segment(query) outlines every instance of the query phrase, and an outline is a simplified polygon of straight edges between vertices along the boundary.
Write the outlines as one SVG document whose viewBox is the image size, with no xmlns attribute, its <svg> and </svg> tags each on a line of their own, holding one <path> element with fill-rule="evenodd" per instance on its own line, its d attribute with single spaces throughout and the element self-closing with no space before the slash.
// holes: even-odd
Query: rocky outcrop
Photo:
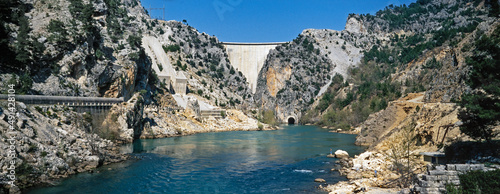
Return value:
<svg viewBox="0 0 500 194">
<path fill-rule="evenodd" d="M 120 105 L 116 105 L 112 107 L 103 122 L 101 127 L 109 136 L 108 138 L 115 140 L 122 143 L 131 143 L 133 140 L 141 135 L 143 124 L 143 118 L 144 101 L 143 97 L 136 93 L 130 100 Z"/>
<path fill-rule="evenodd" d="M 92 123 L 93 117 L 85 113 L 83 114 L 77 113 L 63 106 L 53 106 L 43 107 L 27 105 L 19 102 L 16 103 L 16 113 L 14 113 L 7 108 L 7 102 L 0 102 L 0 106 L 2 110 L 0 113 L 0 124 L 1 132 L 5 138 L 0 138 L 0 166 L 3 166 L 0 170 L 0 181 L 4 187 L 8 181 L 6 174 L 10 174 L 11 163 L 15 161 L 14 168 L 16 179 L 14 183 L 16 187 L 10 187 L 11 191 L 21 188 L 21 189 L 38 184 L 50 184 L 55 179 L 63 177 L 80 172 L 89 171 L 105 164 L 125 160 L 127 156 L 119 153 L 113 142 L 102 138 L 97 135 L 99 132 L 92 127 Z M 7 117 L 14 114 L 17 122 L 14 126 L 14 130 L 10 130 Z M 11 151 L 15 153 L 13 158 Z"/>
<path fill-rule="evenodd" d="M 319 94 L 321 87 L 327 84 L 331 77 L 331 73 L 334 67 L 329 59 L 322 54 L 315 40 L 305 35 L 301 35 L 292 42 L 278 46 L 273 50 L 271 50 L 263 67 L 259 74 L 257 85 L 258 90 L 255 95 L 257 103 L 261 108 L 275 111 L 280 121 L 285 122 L 290 115 L 297 115 L 296 119 L 301 118 L 301 113 L 309 107 L 314 102 L 314 98 Z"/>
<path fill-rule="evenodd" d="M 422 102 L 423 98 L 423 94 L 410 94 L 406 97 L 389 103 L 388 108 L 370 116 L 359 128 L 360 132 L 355 144 L 374 147 L 383 145 L 382 142 L 409 123 L 415 123 L 414 129 L 418 136 L 419 144 L 429 144 L 436 145 L 442 143 L 450 142 L 455 139 L 455 140 L 461 136 L 457 125 L 455 125 L 458 121 L 457 115 L 458 113 L 458 107 L 453 103 L 426 103 Z"/>
<path fill-rule="evenodd" d="M 358 15 L 352 13 L 348 19 L 348 23 L 354 24 L 348 29 L 351 31 L 358 31 L 362 32 L 365 28 L 368 33 L 390 33 L 396 31 L 401 31 L 417 33 L 427 33 L 442 28 L 442 21 L 447 19 L 452 20 L 459 27 L 468 26 L 473 20 L 469 19 L 481 15 L 476 12 L 471 12 L 471 10 L 476 9 L 476 6 L 481 6 L 480 2 L 473 3 L 463 0 L 456 1 L 444 0 L 437 0 L 435 1 L 419 1 L 410 5 L 401 6 L 389 5 L 386 9 L 378 11 L 375 15 L 365 14 Z"/>
<path fill-rule="evenodd" d="M 196 113 L 190 109 L 184 109 L 186 110 L 157 106 L 148 106 L 144 110 L 143 118 L 144 122 L 144 126 L 140 132 L 139 130 L 139 138 L 160 138 L 185 135 L 189 135 L 197 133 L 211 132 L 234 131 L 268 130 L 273 129 L 264 124 L 261 124 L 256 120 L 246 115 L 241 110 L 230 109 L 226 110 L 223 118 L 218 118 L 210 117 L 202 119 L 198 118 Z M 260 128 L 259 125 L 263 125 Z"/>
</svg>

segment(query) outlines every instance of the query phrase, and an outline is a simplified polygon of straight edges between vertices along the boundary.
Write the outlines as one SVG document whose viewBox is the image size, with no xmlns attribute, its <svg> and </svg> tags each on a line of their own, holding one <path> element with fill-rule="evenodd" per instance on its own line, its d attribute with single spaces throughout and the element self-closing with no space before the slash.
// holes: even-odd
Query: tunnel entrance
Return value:
<svg viewBox="0 0 500 194">
<path fill-rule="evenodd" d="M 290 125 L 294 125 L 296 121 L 295 122 L 295 118 L 291 117 L 289 117 L 288 120 L 288 124 Z"/>
</svg>

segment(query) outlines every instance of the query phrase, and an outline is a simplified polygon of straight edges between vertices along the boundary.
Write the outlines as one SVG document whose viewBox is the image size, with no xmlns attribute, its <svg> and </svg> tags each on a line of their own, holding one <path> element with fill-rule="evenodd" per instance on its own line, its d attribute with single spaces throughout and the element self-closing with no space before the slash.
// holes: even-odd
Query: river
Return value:
<svg viewBox="0 0 500 194">
<path fill-rule="evenodd" d="M 272 131 L 237 131 L 213 133 L 205 133 L 188 136 L 157 139 L 136 140 L 133 144 L 124 145 L 124 149 L 130 150 L 131 154 L 140 159 L 134 159 L 124 162 L 105 166 L 98 169 L 99 173 L 81 173 L 60 181 L 57 186 L 33 189 L 27 193 L 325 193 L 316 187 L 320 184 L 314 182 L 314 178 L 322 178 L 331 184 L 346 179 L 340 176 L 337 171 L 331 172 L 336 159 L 325 157 L 331 150 L 343 149 L 351 155 L 362 153 L 364 147 L 354 146 L 355 135 L 331 133 L 326 129 L 313 126 L 289 125 L 280 130 Z"/>
</svg>

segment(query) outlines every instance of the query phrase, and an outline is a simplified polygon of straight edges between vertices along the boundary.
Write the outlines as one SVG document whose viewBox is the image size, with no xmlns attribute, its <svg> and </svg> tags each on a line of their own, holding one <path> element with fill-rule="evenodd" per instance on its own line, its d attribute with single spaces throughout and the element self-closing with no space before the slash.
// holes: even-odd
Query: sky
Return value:
<svg viewBox="0 0 500 194">
<path fill-rule="evenodd" d="M 220 41 L 227 42 L 285 42 L 290 41 L 297 37 L 304 29 L 314 28 L 315 29 L 324 29 L 343 30 L 349 13 L 364 14 L 369 13 L 373 15 L 379 10 L 383 9 L 388 5 L 392 4 L 396 5 L 409 4 L 417 0 L 141 0 L 144 8 L 165 8 L 165 13 L 163 17 L 163 10 L 150 10 L 149 12 L 152 18 L 163 18 L 166 20 L 174 20 L 181 21 L 186 20 L 189 25 L 197 29 L 210 35 L 215 35 Z"/>
</svg>

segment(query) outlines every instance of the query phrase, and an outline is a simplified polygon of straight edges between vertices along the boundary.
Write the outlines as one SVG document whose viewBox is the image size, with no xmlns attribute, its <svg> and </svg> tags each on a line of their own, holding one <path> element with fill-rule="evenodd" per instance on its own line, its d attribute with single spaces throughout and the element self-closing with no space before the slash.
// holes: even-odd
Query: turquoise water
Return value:
<svg viewBox="0 0 500 194">
<path fill-rule="evenodd" d="M 326 157 L 331 148 L 335 150 L 340 149 L 347 151 L 351 156 L 362 152 L 364 148 L 354 145 L 355 135 L 331 133 L 328 130 L 313 126 L 284 126 L 284 130 L 268 131 L 241 131 L 197 134 L 189 136 L 158 139 L 138 140 L 128 146 L 128 150 L 134 150 L 131 154 L 139 159 L 106 166 L 98 169 L 99 173 L 82 173 L 63 180 L 56 187 L 38 188 L 28 193 L 324 193 L 316 187 L 320 184 L 313 182 L 315 178 L 323 178 L 329 183 L 334 183 L 346 179 L 335 172 L 330 172 L 336 159 Z"/>
</svg>

